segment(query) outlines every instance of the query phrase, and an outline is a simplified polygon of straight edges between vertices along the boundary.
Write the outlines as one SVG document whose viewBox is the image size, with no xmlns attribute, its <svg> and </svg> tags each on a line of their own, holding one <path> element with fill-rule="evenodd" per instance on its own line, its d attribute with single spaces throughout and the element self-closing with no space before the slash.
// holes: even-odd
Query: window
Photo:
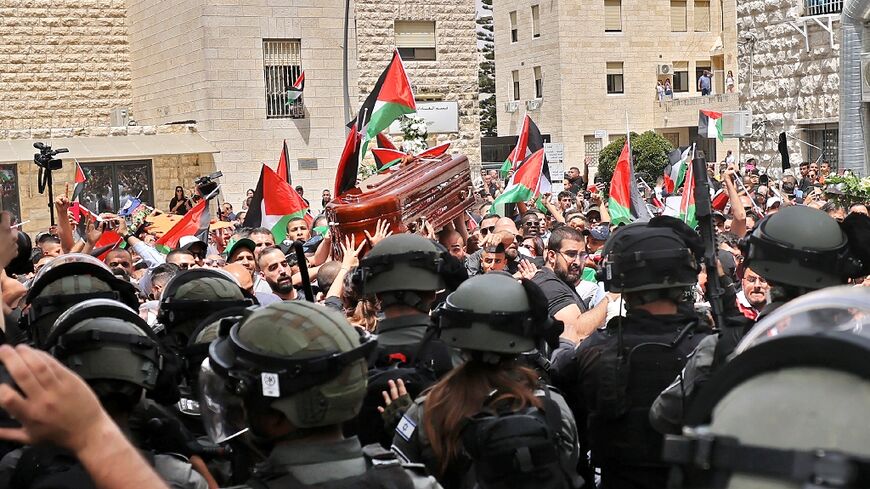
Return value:
<svg viewBox="0 0 870 489">
<path fill-rule="evenodd" d="M 804 0 L 804 15 L 807 16 L 823 15 L 828 14 L 839 14 L 842 9 L 843 0 Z"/>
<path fill-rule="evenodd" d="M 301 40 L 263 40 L 263 46 L 266 106 L 266 118 L 304 118 L 304 104 L 301 96 L 294 100 L 288 92 L 302 73 L 301 58 Z"/>
<path fill-rule="evenodd" d="M 539 99 L 543 98 L 542 70 L 540 66 L 534 67 L 535 87 L 535 97 Z"/>
<path fill-rule="evenodd" d="M 663 133 L 662 136 L 671 143 L 673 147 L 677 148 L 681 145 L 679 144 L 680 138 L 680 134 L 675 132 L 671 132 L 669 133 Z"/>
<path fill-rule="evenodd" d="M 695 32 L 706 32 L 710 31 L 710 0 L 694 0 L 694 28 Z"/>
<path fill-rule="evenodd" d="M 687 0 L 670 0 L 671 14 L 671 22 L 672 32 L 687 32 Z"/>
<path fill-rule="evenodd" d="M 516 71 L 512 71 L 512 76 L 513 96 L 513 100 L 516 101 L 520 100 L 520 84 L 519 71 L 514 70 Z"/>
<path fill-rule="evenodd" d="M 540 38 L 540 14 L 538 5 L 533 5 L 531 8 L 532 24 L 532 28 L 533 38 Z"/>
<path fill-rule="evenodd" d="M 832 169 L 838 169 L 838 134 L 839 132 L 837 124 L 826 125 L 812 126 L 804 128 L 806 141 L 815 146 L 822 148 L 821 152 L 822 160 L 830 161 Z M 806 146 L 807 156 L 806 161 L 814 162 L 819 158 L 820 154 L 819 150 L 810 146 Z"/>
<path fill-rule="evenodd" d="M 18 187 L 17 165 L 13 164 L 0 165 L 0 211 L 7 211 L 11 213 L 14 221 L 21 221 Z"/>
<path fill-rule="evenodd" d="M 620 94 L 624 93 L 623 78 L 623 62 L 606 62 L 606 70 L 607 94 Z"/>
<path fill-rule="evenodd" d="M 435 21 L 395 21 L 395 31 L 396 45 L 403 60 L 414 61 L 432 61 L 436 60 L 436 46 L 435 25 Z"/>
<path fill-rule="evenodd" d="M 605 26 L 605 32 L 622 32 L 621 13 L 621 0 L 604 0 Z"/>
<path fill-rule="evenodd" d="M 685 93 L 689 91 L 690 84 L 689 83 L 689 72 L 688 61 L 675 61 L 673 64 L 674 68 L 673 81 L 673 89 L 674 93 Z"/>
<path fill-rule="evenodd" d="M 518 42 L 517 16 L 517 11 L 513 11 L 508 15 L 510 16 L 511 42 L 514 43 Z"/>
<path fill-rule="evenodd" d="M 93 212 L 117 212 L 129 198 L 138 198 L 147 205 L 159 207 L 168 206 L 169 202 L 155 204 L 153 196 L 152 165 L 150 160 L 137 160 L 133 161 L 89 163 L 80 163 L 87 179 L 80 197 L 82 204 L 89 210 Z"/>
</svg>

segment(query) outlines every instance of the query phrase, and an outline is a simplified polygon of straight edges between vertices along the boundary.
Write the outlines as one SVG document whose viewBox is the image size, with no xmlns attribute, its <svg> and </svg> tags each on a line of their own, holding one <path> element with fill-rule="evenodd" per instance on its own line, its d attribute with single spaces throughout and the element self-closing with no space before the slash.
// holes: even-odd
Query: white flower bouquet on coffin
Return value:
<svg viewBox="0 0 870 489">
<path fill-rule="evenodd" d="M 428 133 L 428 129 L 426 121 L 416 113 L 402 116 L 400 120 L 400 127 L 403 133 L 403 141 L 401 145 L 403 151 L 407 153 L 414 154 L 420 153 L 428 147 L 426 140 Z"/>
</svg>

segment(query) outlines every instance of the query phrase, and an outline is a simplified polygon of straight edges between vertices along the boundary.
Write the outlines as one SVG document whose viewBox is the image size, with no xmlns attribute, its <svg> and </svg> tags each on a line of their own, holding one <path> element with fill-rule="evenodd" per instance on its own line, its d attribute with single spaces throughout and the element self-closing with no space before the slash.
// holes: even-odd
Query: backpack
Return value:
<svg viewBox="0 0 870 489">
<path fill-rule="evenodd" d="M 561 429 L 561 410 L 549 394 L 549 390 L 545 390 L 543 409 L 529 407 L 516 411 L 505 409 L 482 412 L 469 419 L 462 432 L 463 446 L 473 465 L 467 476 L 465 487 L 476 487 L 482 489 L 565 489 L 573 487 L 569 477 L 561 468 L 560 446 L 557 436 Z"/>
<path fill-rule="evenodd" d="M 50 446 L 30 446 L 22 448 L 22 453 L 9 482 L 9 487 L 19 489 L 97 489 L 91 477 L 76 457 L 66 449 Z M 145 451 L 140 451 L 152 467 L 154 466 L 154 453 Z"/>
</svg>

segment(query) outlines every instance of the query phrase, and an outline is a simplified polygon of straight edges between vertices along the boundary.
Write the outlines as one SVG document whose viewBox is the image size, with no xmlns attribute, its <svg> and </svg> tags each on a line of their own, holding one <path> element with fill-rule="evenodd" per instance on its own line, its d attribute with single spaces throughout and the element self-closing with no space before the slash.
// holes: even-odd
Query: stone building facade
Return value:
<svg viewBox="0 0 870 489">
<path fill-rule="evenodd" d="M 564 167 L 595 165 L 598 149 L 626 133 L 626 125 L 633 132 L 655 130 L 677 145 L 684 146 L 696 141 L 699 109 L 735 111 L 739 108 L 737 93 L 726 93 L 724 80 L 728 70 L 737 75 L 736 0 L 603 0 L 592 2 L 521 0 L 499 0 L 494 3 L 496 86 L 499 136 L 516 135 L 527 112 L 544 133 L 550 134 L 552 142 L 564 144 Z M 703 141 L 708 152 L 715 146 L 715 156 L 721 160 L 727 150 L 737 150 L 737 140 L 727 139 L 723 142 Z M 702 97 L 698 89 L 698 75 L 705 69 L 713 72 L 713 96 Z M 658 103 L 655 84 L 669 80 L 675 89 L 674 100 Z M 735 75 L 737 87 L 744 81 Z"/>
<path fill-rule="evenodd" d="M 232 2 L 205 0 L 59 0 L 50 6 L 19 0 L 0 0 L 0 181 L 3 191 L 0 207 L 14 209 L 34 230 L 45 225 L 48 216 L 43 203 L 31 207 L 33 151 L 24 142 L 42 139 L 71 146 L 64 169 L 55 175 L 57 193 L 72 176 L 72 158 L 103 172 L 112 186 L 131 167 L 150 183 L 148 194 L 157 206 L 166 207 L 175 184 L 191 189 L 193 178 L 216 169 L 224 172 L 222 198 L 239 206 L 247 189 L 255 187 L 261 163 L 276 166 L 284 140 L 288 145 L 293 183 L 303 185 L 318 208 L 320 189 L 331 188 L 344 141 L 346 116 L 343 91 L 344 0 L 243 0 Z M 474 0 L 401 0 L 386 6 L 375 0 L 358 0 L 351 8 L 348 51 L 349 111 L 352 118 L 395 48 L 409 42 L 418 47 L 418 59 L 406 59 L 405 66 L 421 100 L 457 102 L 459 130 L 451 134 L 432 134 L 431 143 L 454 140 L 454 151 L 468 153 L 472 162 L 479 162 L 479 122 L 477 110 L 477 68 Z M 165 155 L 159 145 L 147 148 L 136 125 L 162 133 L 174 153 Z M 305 87 L 301 102 L 286 104 L 286 89 L 304 70 Z M 431 41 L 413 30 L 431 24 Z M 413 27 L 400 42 L 397 23 Z M 122 154 L 121 148 L 138 148 L 139 154 Z M 78 145 L 67 139 L 84 138 Z M 106 150 L 89 151 L 95 145 Z"/>
<path fill-rule="evenodd" d="M 836 165 L 839 111 L 839 45 L 841 0 L 812 1 L 808 0 L 738 0 L 738 29 L 741 42 L 739 50 L 740 79 L 744 80 L 740 93 L 742 104 L 753 112 L 753 136 L 742 141 L 741 152 L 744 157 L 757 157 L 763 166 L 779 167 L 778 138 L 779 132 L 787 132 L 792 165 L 802 161 L 814 161 L 821 156 Z M 818 147 L 821 151 L 799 141 L 799 139 Z"/>
</svg>

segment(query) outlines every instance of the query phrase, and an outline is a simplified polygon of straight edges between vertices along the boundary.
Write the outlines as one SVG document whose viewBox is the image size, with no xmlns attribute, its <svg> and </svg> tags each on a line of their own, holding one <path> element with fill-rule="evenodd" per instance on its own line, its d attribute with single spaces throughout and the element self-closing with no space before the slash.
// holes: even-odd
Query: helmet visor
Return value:
<svg viewBox="0 0 870 489">
<path fill-rule="evenodd" d="M 225 379 L 213 371 L 207 357 L 202 363 L 199 374 L 199 406 L 203 424 L 212 442 L 219 444 L 232 439 L 248 431 L 247 418 L 243 401 L 240 397 L 234 395 L 228 390 Z"/>
<path fill-rule="evenodd" d="M 775 337 L 787 335 L 810 335 L 838 333 L 870 337 L 870 288 L 842 286 L 827 288 L 805 295 L 780 307 L 753 327 L 746 335 L 735 350 L 736 355 Z"/>
</svg>

